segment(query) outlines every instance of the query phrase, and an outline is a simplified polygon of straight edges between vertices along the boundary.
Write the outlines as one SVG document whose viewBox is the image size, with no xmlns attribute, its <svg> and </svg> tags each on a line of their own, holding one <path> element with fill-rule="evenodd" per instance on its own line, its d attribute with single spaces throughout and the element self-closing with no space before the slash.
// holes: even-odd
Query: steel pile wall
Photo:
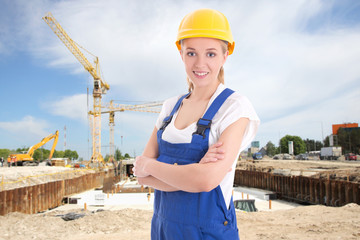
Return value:
<svg viewBox="0 0 360 240">
<path fill-rule="evenodd" d="M 19 212 L 28 214 L 32 214 L 44 211 L 61 205 L 64 197 L 102 186 L 105 178 L 109 178 L 114 176 L 113 170 L 109 170 L 111 171 L 103 172 L 91 173 L 71 179 L 62 180 L 31 186 L 25 187 L 2 191 L 0 193 L 0 215 L 5 215 L 12 212 Z"/>
<path fill-rule="evenodd" d="M 313 204 L 320 204 L 330 206 L 342 206 L 351 203 L 355 203 L 360 204 L 360 184 L 353 182 L 327 179 L 315 178 L 300 176 L 287 176 L 275 175 L 270 173 L 242 170 L 236 170 L 234 184 L 241 186 L 256 188 L 273 191 L 276 192 L 278 198 L 302 203 Z"/>
</svg>

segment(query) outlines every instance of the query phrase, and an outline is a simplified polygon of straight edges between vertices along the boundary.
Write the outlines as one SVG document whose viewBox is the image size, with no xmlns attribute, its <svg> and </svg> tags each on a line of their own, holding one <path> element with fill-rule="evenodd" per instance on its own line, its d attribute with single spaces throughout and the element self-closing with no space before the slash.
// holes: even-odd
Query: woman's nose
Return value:
<svg viewBox="0 0 360 240">
<path fill-rule="evenodd" d="M 205 57 L 201 56 L 198 56 L 196 59 L 195 66 L 197 67 L 201 67 L 205 65 L 206 61 Z"/>
</svg>

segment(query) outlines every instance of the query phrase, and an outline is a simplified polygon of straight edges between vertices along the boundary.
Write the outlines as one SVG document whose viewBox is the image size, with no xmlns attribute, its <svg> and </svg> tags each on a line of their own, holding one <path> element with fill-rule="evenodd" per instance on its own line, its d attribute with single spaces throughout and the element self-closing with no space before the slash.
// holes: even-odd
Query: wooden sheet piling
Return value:
<svg viewBox="0 0 360 240">
<path fill-rule="evenodd" d="M 68 179 L 49 182 L 37 185 L 29 186 L 2 191 L 0 191 L 0 215 L 2 216 L 12 212 L 20 212 L 28 214 L 32 214 L 44 211 L 61 205 L 63 198 L 70 195 L 86 191 L 94 188 L 101 187 L 104 181 L 105 176 L 109 178 L 114 175 L 112 170 L 105 172 L 99 172 L 86 174 L 72 179 Z M 115 176 L 114 180 L 119 180 L 119 178 Z"/>
<path fill-rule="evenodd" d="M 355 203 L 360 204 L 360 183 L 354 182 L 350 182 L 347 180 L 332 180 L 329 175 L 327 178 L 323 179 L 319 177 L 291 176 L 276 175 L 271 173 L 243 170 L 236 170 L 234 185 L 256 188 L 273 191 L 277 194 L 278 198 L 306 204 L 320 204 L 330 206 L 342 206 L 351 203 Z"/>
</svg>

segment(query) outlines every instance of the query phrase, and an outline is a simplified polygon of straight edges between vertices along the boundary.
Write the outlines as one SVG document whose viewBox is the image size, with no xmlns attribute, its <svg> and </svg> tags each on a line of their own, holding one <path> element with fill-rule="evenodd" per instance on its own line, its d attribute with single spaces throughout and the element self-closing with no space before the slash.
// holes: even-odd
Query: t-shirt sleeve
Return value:
<svg viewBox="0 0 360 240">
<path fill-rule="evenodd" d="M 168 99 L 164 101 L 161 111 L 157 119 L 155 126 L 158 129 L 160 129 L 163 123 L 164 118 L 170 115 L 171 112 L 176 103 L 179 98 L 179 96 L 177 96 Z"/>
<path fill-rule="evenodd" d="M 258 115 L 257 115 L 253 106 L 247 97 L 239 95 L 240 94 L 235 93 L 235 96 L 231 97 L 226 103 L 223 109 L 220 110 L 225 112 L 222 114 L 223 118 L 220 125 L 219 129 L 219 135 L 223 134 L 222 133 L 227 127 L 241 118 L 247 118 L 250 120 L 244 134 L 240 149 L 243 150 L 248 146 L 255 137 L 256 133 L 257 133 L 260 122 Z"/>
</svg>

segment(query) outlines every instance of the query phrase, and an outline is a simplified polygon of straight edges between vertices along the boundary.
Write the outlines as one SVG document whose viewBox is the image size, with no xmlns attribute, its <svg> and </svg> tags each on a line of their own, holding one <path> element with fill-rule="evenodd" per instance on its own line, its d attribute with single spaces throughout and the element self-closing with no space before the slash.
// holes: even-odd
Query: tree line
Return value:
<svg viewBox="0 0 360 240">
<path fill-rule="evenodd" d="M 52 158 L 68 158 L 72 160 L 76 160 L 80 158 L 77 152 L 69 149 L 68 149 L 64 151 L 59 151 L 55 150 L 53 154 Z M 33 156 L 34 160 L 39 161 L 43 161 L 47 159 L 49 159 L 48 158 L 50 154 L 50 150 L 41 148 L 35 150 Z M 15 150 L 5 149 L 0 149 L 0 157 L 4 157 L 5 161 L 10 154 L 27 152 L 28 148 L 23 147 L 25 148 L 19 148 Z M 116 149 L 114 159 L 117 161 L 130 158 L 132 157 L 127 153 L 123 155 L 119 149 Z M 110 158 L 110 154 L 106 154 L 105 158 L 104 156 L 104 162 L 108 162 Z M 79 159 L 82 160 L 82 158 Z"/>
<path fill-rule="evenodd" d="M 126 152 L 123 156 L 121 152 L 118 148 L 115 150 L 114 159 L 116 161 L 118 161 L 131 158 L 129 154 L 127 153 Z M 107 162 L 110 160 L 110 155 L 108 154 L 106 154 L 104 158 L 104 161 Z"/>
<path fill-rule="evenodd" d="M 55 150 L 52 157 L 55 158 L 68 158 L 74 160 L 78 159 L 79 157 L 77 151 L 73 151 L 73 150 L 68 149 L 64 151 L 59 151 Z M 49 158 L 50 152 L 50 150 L 41 148 L 35 150 L 33 156 L 32 156 L 34 160 L 39 161 L 43 161 Z M 10 154 L 17 153 L 21 153 L 25 152 L 25 154 L 28 150 L 28 148 L 19 148 L 15 150 L 5 149 L 0 149 L 0 157 L 3 157 L 5 160 Z"/>
<path fill-rule="evenodd" d="M 330 147 L 330 136 L 327 136 L 323 141 L 319 141 L 311 139 L 302 139 L 298 136 L 287 135 L 280 139 L 278 148 L 270 141 L 266 144 L 266 151 L 268 156 L 273 156 L 277 154 L 284 153 L 289 153 L 288 144 L 289 141 L 293 141 L 294 155 L 300 154 L 313 151 L 319 151 L 323 147 Z M 334 146 L 341 146 L 343 154 L 349 153 L 360 154 L 360 129 L 352 129 L 340 128 L 334 142 Z"/>
</svg>

